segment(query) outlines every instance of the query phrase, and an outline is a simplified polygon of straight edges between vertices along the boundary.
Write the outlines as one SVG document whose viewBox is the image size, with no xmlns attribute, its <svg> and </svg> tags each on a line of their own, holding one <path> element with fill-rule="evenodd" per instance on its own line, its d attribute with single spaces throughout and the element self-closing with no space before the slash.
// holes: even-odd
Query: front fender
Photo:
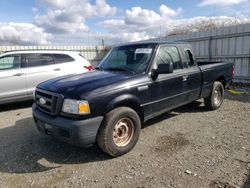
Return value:
<svg viewBox="0 0 250 188">
<path fill-rule="evenodd" d="M 109 103 L 107 106 L 107 111 L 110 111 L 115 108 L 119 106 L 132 106 L 130 105 L 134 106 L 134 105 L 138 107 L 139 105 L 140 107 L 140 102 L 138 98 L 136 96 L 129 94 L 125 94 L 120 96 L 119 96 L 115 98 L 111 101 Z"/>
</svg>

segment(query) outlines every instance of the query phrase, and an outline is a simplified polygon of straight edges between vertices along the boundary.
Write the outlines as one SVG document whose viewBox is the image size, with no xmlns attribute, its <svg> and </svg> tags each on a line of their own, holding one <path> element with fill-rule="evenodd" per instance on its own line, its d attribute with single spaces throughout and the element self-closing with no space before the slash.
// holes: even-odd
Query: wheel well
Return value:
<svg viewBox="0 0 250 188">
<path fill-rule="evenodd" d="M 116 105 L 113 109 L 119 107 L 128 107 L 132 109 L 139 115 L 141 122 L 145 121 L 144 120 L 144 114 L 143 110 L 141 106 L 135 102 L 131 102 L 127 101 L 126 102 L 122 102 Z"/>
<path fill-rule="evenodd" d="M 218 81 L 222 83 L 225 89 L 226 84 L 226 81 L 224 77 L 225 76 L 221 76 L 217 79 L 215 80 Z"/>
</svg>

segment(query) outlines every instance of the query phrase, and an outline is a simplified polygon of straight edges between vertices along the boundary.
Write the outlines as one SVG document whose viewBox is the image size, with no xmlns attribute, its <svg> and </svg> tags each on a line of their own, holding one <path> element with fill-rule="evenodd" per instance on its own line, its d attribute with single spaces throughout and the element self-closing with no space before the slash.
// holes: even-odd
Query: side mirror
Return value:
<svg viewBox="0 0 250 188">
<path fill-rule="evenodd" d="M 171 63 L 169 64 L 159 64 L 157 68 L 158 69 L 152 69 L 151 74 L 151 76 L 153 80 L 157 79 L 158 75 L 161 74 L 166 74 L 173 73 L 173 64 Z"/>
<path fill-rule="evenodd" d="M 164 74 L 173 73 L 173 64 L 171 63 L 167 63 L 169 64 L 159 64 L 157 68 L 158 75 L 159 74 Z"/>
</svg>

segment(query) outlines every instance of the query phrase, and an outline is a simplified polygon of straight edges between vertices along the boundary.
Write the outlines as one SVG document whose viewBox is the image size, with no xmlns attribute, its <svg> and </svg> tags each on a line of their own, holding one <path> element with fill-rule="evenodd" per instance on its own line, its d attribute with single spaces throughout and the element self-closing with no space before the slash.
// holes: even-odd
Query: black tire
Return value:
<svg viewBox="0 0 250 188">
<path fill-rule="evenodd" d="M 213 88 L 209 96 L 205 98 L 204 99 L 205 107 L 210 110 L 215 110 L 219 108 L 222 104 L 224 99 L 224 87 L 222 83 L 218 81 L 215 81 L 213 85 Z"/>
<path fill-rule="evenodd" d="M 97 138 L 97 142 L 100 148 L 106 153 L 114 157 L 120 156 L 132 150 L 138 141 L 140 133 L 141 127 L 141 123 L 140 119 L 138 115 L 135 111 L 130 108 L 126 107 L 119 107 L 107 113 L 98 132 Z M 120 139 L 125 135 L 124 140 Z M 128 131 L 130 130 L 131 132 Z M 128 135 L 130 136 L 125 136 Z"/>
</svg>

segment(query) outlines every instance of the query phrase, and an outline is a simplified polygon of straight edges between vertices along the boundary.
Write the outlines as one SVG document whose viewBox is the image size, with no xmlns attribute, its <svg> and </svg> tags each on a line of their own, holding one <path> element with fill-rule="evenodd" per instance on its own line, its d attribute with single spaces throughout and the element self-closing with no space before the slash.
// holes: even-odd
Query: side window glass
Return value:
<svg viewBox="0 0 250 188">
<path fill-rule="evenodd" d="M 178 50 L 176 47 L 167 47 L 167 50 L 172 59 L 173 63 L 173 69 L 175 70 L 184 68 L 182 66 L 182 64 Z"/>
<path fill-rule="evenodd" d="M 166 64 L 173 63 L 169 53 L 168 52 L 167 47 L 161 47 L 158 52 L 157 56 L 156 57 L 156 62 L 157 66 L 160 64 L 164 64 L 164 63 Z"/>
<path fill-rule="evenodd" d="M 25 56 L 26 61 L 28 65 L 28 67 L 44 66 L 54 64 L 54 60 L 52 56 L 48 54 L 28 54 L 26 55 Z"/>
<path fill-rule="evenodd" d="M 156 64 L 158 65 L 162 63 L 173 63 L 173 69 L 175 70 L 184 68 L 182 66 L 182 65 L 179 53 L 177 48 L 175 47 L 161 47 L 159 50 L 159 51 L 156 58 Z"/>
<path fill-rule="evenodd" d="M 196 61 L 193 55 L 193 54 L 190 49 L 185 49 L 187 50 L 184 50 L 187 62 L 188 66 L 189 67 L 196 66 Z"/>
<path fill-rule="evenodd" d="M 0 70 L 13 69 L 21 68 L 20 67 L 21 59 L 20 55 L 8 55 L 10 56 L 5 56 L 0 58 Z"/>
<path fill-rule="evenodd" d="M 72 62 L 75 60 L 73 58 L 68 55 L 64 54 L 53 54 L 53 55 L 55 59 L 55 63 L 65 63 Z"/>
</svg>

